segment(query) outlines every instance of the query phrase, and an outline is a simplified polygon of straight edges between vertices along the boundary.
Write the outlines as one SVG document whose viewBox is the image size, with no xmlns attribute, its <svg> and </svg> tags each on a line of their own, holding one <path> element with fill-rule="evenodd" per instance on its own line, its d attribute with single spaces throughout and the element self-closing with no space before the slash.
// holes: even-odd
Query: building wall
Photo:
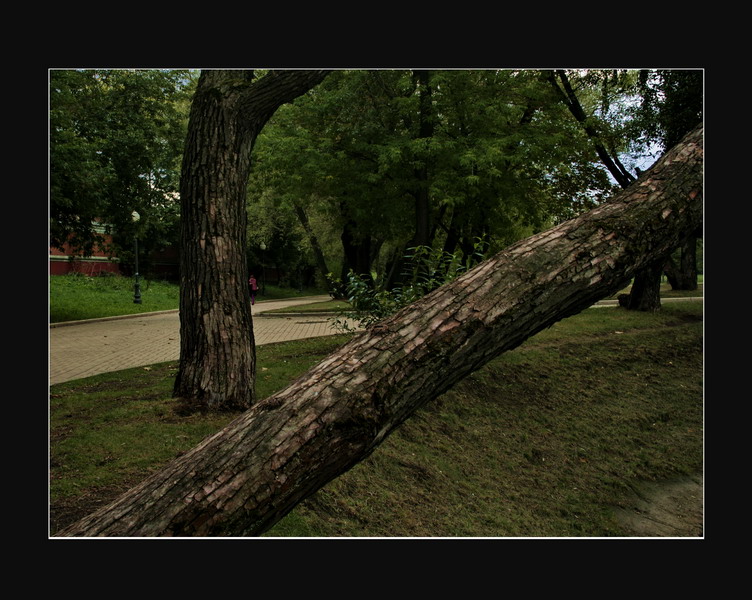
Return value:
<svg viewBox="0 0 752 600">
<path fill-rule="evenodd" d="M 78 273 L 91 276 L 107 273 L 119 274 L 128 276 L 132 275 L 129 269 L 122 270 L 117 257 L 108 257 L 106 253 L 98 249 L 95 250 L 92 256 L 71 258 L 72 252 L 71 248 L 66 244 L 63 251 L 56 248 L 50 247 L 49 252 L 49 275 L 64 275 L 72 273 Z M 150 275 L 158 279 L 177 281 L 179 276 L 178 253 L 176 248 L 170 247 L 165 249 L 156 251 L 147 257 L 140 256 L 142 276 L 147 268 Z"/>
<path fill-rule="evenodd" d="M 51 247 L 49 248 L 49 263 L 50 275 L 63 275 L 71 273 L 79 273 L 87 275 L 98 275 L 103 272 L 121 274 L 117 258 L 110 258 L 99 247 L 95 247 L 94 253 L 90 256 L 84 257 L 75 257 L 70 246 L 66 243 L 63 250 Z M 96 231 L 104 236 L 106 243 L 111 242 L 111 236 L 105 233 L 105 227 L 98 223 L 94 226 Z"/>
<path fill-rule="evenodd" d="M 88 275 L 98 275 L 104 272 L 116 274 L 120 274 L 119 264 L 106 258 L 91 257 L 70 259 L 65 255 L 58 255 L 51 252 L 49 259 L 49 271 L 50 275 L 64 275 L 72 273 L 78 273 Z"/>
</svg>

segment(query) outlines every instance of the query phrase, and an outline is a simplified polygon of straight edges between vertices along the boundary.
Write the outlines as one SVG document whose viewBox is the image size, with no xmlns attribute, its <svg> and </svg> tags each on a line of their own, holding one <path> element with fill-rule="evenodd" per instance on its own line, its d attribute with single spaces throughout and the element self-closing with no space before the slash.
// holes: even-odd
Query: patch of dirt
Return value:
<svg viewBox="0 0 752 600">
<path fill-rule="evenodd" d="M 637 487 L 633 488 L 634 496 L 628 504 L 615 510 L 617 518 L 635 537 L 703 537 L 703 480 L 701 476 L 680 478 L 659 482 L 646 482 Z"/>
</svg>

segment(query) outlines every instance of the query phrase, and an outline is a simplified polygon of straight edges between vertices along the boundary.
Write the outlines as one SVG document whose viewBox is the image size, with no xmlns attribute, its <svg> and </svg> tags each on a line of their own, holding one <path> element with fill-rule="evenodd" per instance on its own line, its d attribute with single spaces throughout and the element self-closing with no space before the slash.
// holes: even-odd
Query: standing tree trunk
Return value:
<svg viewBox="0 0 752 600">
<path fill-rule="evenodd" d="M 374 253 L 372 247 L 374 240 L 368 231 L 363 234 L 359 234 L 358 227 L 358 223 L 352 219 L 348 219 L 344 224 L 340 238 L 343 251 L 343 261 L 341 271 L 341 280 L 346 283 L 348 274 L 351 270 L 358 275 L 364 276 L 371 282 L 371 270 Z"/>
<path fill-rule="evenodd" d="M 348 342 L 285 389 L 265 399 L 119 499 L 59 533 L 63 536 L 251 536 L 263 533 L 305 498 L 368 456 L 396 428 L 416 410 L 486 363 L 559 320 L 577 313 L 621 288 L 635 271 L 654 263 L 698 227 L 702 219 L 702 128 L 697 129 L 655 164 L 650 175 L 587 214 L 517 243 Z"/>
<path fill-rule="evenodd" d="M 413 265 L 406 265 L 407 259 L 404 255 L 408 249 L 423 246 L 430 246 L 433 241 L 431 216 L 430 177 L 429 153 L 428 145 L 434 134 L 434 122 L 432 102 L 432 91 L 430 83 L 430 70 L 415 70 L 413 74 L 413 79 L 419 94 L 418 129 L 418 135 L 417 139 L 425 141 L 424 154 L 416 161 L 420 164 L 414 169 L 414 180 L 409 194 L 414 198 L 414 230 L 413 235 L 403 252 L 394 255 L 394 260 L 388 268 L 388 274 L 385 285 L 386 289 L 392 289 L 404 282 L 405 277 L 404 273 L 406 266 L 411 269 Z M 414 265 L 420 268 L 424 265 Z"/>
<path fill-rule="evenodd" d="M 297 201 L 293 201 L 293 207 L 298 218 L 308 237 L 319 273 L 318 282 L 323 285 L 330 286 L 327 276 L 330 272 L 323 251 L 316 235 L 311 225 L 305 210 Z"/>
<path fill-rule="evenodd" d="M 697 255 L 696 249 L 697 243 L 697 237 L 694 234 L 684 241 L 680 248 L 680 256 L 678 266 L 673 260 L 673 258 L 668 258 L 667 279 L 673 290 L 695 290 L 698 288 Z"/>
<path fill-rule="evenodd" d="M 656 261 L 635 275 L 630 293 L 619 295 L 618 299 L 620 306 L 632 310 L 637 310 L 647 312 L 657 311 L 661 308 L 660 295 L 660 285 L 661 275 L 667 260 L 664 258 Z"/>
<path fill-rule="evenodd" d="M 422 160 L 420 165 L 415 171 L 415 231 L 409 246 L 413 247 L 430 245 L 431 218 L 429 184 L 429 160 L 427 154 Z M 432 98 L 432 92 L 430 84 L 430 71 L 419 70 L 414 73 L 419 86 L 419 129 L 418 138 L 427 142 L 433 137 L 434 133 Z"/>
<path fill-rule="evenodd" d="M 246 188 L 250 166 L 251 151 L 258 133 L 279 106 L 294 99 L 321 81 L 325 75 L 317 71 L 273 71 L 255 81 L 253 71 L 217 71 L 202 71 L 192 105 L 182 166 L 180 187 L 181 205 L 180 365 L 173 392 L 188 405 L 208 409 L 246 409 L 254 403 L 255 353 L 247 278 L 246 251 Z"/>
<path fill-rule="evenodd" d="M 619 296 L 619 301 L 620 305 L 629 310 L 638 310 L 646 312 L 654 312 L 661 309 L 661 298 L 660 293 L 661 277 L 667 258 L 663 257 L 654 264 L 635 274 L 630 292 Z"/>
</svg>

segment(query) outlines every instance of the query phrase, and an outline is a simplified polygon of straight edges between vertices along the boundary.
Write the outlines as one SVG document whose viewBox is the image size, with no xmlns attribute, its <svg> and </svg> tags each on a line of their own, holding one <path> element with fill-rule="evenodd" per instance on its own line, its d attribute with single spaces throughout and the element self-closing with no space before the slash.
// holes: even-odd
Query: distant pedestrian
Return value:
<svg viewBox="0 0 752 600">
<path fill-rule="evenodd" d="M 255 303 L 255 297 L 258 289 L 256 280 L 254 274 L 251 274 L 249 280 L 249 286 L 251 298 L 251 304 L 254 305 Z"/>
</svg>

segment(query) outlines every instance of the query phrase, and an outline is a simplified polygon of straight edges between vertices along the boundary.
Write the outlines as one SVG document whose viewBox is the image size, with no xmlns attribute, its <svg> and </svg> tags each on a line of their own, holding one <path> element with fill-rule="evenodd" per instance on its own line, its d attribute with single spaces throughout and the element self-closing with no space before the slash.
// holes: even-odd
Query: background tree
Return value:
<svg viewBox="0 0 752 600">
<path fill-rule="evenodd" d="M 110 161 L 103 156 L 102 149 L 106 135 L 101 131 L 104 118 L 104 91 L 92 72 L 78 71 L 51 71 L 50 76 L 50 244 L 61 249 L 67 241 L 83 254 L 90 254 L 94 245 L 101 241 L 101 236 L 97 236 L 92 225 L 95 219 L 107 214 L 108 186 L 115 176 Z"/>
<path fill-rule="evenodd" d="M 643 143 L 658 143 L 659 152 L 672 147 L 689 131 L 703 121 L 703 101 L 704 79 L 702 70 L 688 69 L 686 70 L 641 70 L 639 81 L 640 103 L 633 113 L 634 119 L 631 125 L 636 132 L 635 137 L 643 136 Z M 673 289 L 686 290 L 697 290 L 698 280 L 697 259 L 698 245 L 703 231 L 697 231 L 684 240 L 678 250 L 669 257 L 665 266 L 668 280 Z"/>
<path fill-rule="evenodd" d="M 580 74 L 569 73 L 565 70 L 549 71 L 546 76 L 556 95 L 567 108 L 586 133 L 592 144 L 599 159 L 617 183 L 624 189 L 637 179 L 622 163 L 619 156 L 628 141 L 625 137 L 623 126 L 614 131 L 607 118 L 612 99 L 613 89 L 623 93 L 629 84 L 625 73 L 611 70 L 588 70 Z M 591 110 L 586 110 L 582 103 L 581 95 L 587 100 L 590 95 Z M 574 75 L 576 82 L 571 81 Z"/>
<path fill-rule="evenodd" d="M 599 159 L 614 179 L 623 189 L 635 183 L 637 173 L 633 174 L 621 163 L 620 154 L 626 150 L 630 141 L 627 133 L 634 130 L 633 126 L 624 122 L 624 112 L 617 121 L 608 119 L 609 109 L 614 99 L 614 92 L 623 98 L 635 93 L 636 81 L 628 72 L 612 70 L 590 70 L 569 73 L 564 70 L 549 71 L 546 76 L 556 95 L 568 109 L 587 134 Z M 669 256 L 657 258 L 657 262 L 636 273 L 630 293 L 621 295 L 619 299 L 621 305 L 629 309 L 648 311 L 660 309 L 660 289 L 661 275 Z M 591 110 L 584 109 L 581 98 L 591 99 Z"/>
<path fill-rule="evenodd" d="M 246 409 L 255 402 L 255 352 L 248 287 L 246 194 L 253 146 L 262 128 L 279 107 L 303 94 L 321 81 L 327 73 L 319 71 L 270 71 L 259 76 L 253 71 L 210 70 L 201 72 L 192 102 L 180 179 L 181 223 L 180 268 L 180 362 L 173 393 L 189 407 L 217 410 Z"/>
<path fill-rule="evenodd" d="M 95 244 L 104 246 L 104 238 L 94 230 L 94 221 L 102 223 L 113 236 L 115 246 L 103 248 L 127 260 L 131 253 L 134 227 L 130 214 L 135 210 L 140 214 L 139 235 L 144 253 L 176 241 L 178 206 L 176 195 L 187 115 L 187 96 L 190 80 L 187 71 L 169 70 L 51 70 L 50 75 L 50 244 L 59 248 L 69 241 L 77 254 L 90 255 Z"/>
<path fill-rule="evenodd" d="M 535 72 L 521 71 L 336 71 L 310 94 L 276 114 L 259 139 L 254 174 L 276 197 L 294 199 L 309 219 L 323 225 L 316 233 L 327 265 L 344 279 L 349 270 L 368 278 L 373 273 L 382 287 L 390 289 L 399 279 L 408 250 L 420 242 L 452 253 L 458 248 L 472 257 L 478 237 L 486 237 L 494 250 L 596 204 L 614 188 L 605 174 L 594 166 L 587 138 Z M 335 236 L 339 249 L 328 243 Z"/>
<path fill-rule="evenodd" d="M 276 196 L 272 193 L 270 188 L 249 188 L 249 197 L 254 199 L 248 205 L 248 259 L 249 271 L 255 273 L 261 284 L 262 273 L 267 270 L 275 274 L 274 284 L 298 288 L 316 285 L 313 265 L 316 258 L 314 251 L 318 242 L 307 220 L 307 215 L 303 214 L 301 220 L 296 203 L 291 198 Z M 318 282 L 325 288 L 325 280 Z"/>
<path fill-rule="evenodd" d="M 402 200 L 400 192 L 379 169 L 379 152 L 391 142 L 391 130 L 397 123 L 386 126 L 382 118 L 391 116 L 386 105 L 392 94 L 386 95 L 371 81 L 369 72 L 337 72 L 333 73 L 309 95 L 293 106 L 287 106 L 276 115 L 259 140 L 254 171 L 254 182 L 263 180 L 275 197 L 286 200 L 312 232 L 329 255 L 317 257 L 317 265 L 325 264 L 342 276 L 352 269 L 359 273 L 368 274 L 381 246 L 396 228 L 405 226 L 400 221 L 403 215 L 396 208 Z M 392 72 L 385 72 L 382 79 L 392 85 L 394 77 Z M 315 230 L 317 223 L 323 223 L 324 229 Z M 258 193 L 250 199 L 257 202 Z"/>
</svg>

